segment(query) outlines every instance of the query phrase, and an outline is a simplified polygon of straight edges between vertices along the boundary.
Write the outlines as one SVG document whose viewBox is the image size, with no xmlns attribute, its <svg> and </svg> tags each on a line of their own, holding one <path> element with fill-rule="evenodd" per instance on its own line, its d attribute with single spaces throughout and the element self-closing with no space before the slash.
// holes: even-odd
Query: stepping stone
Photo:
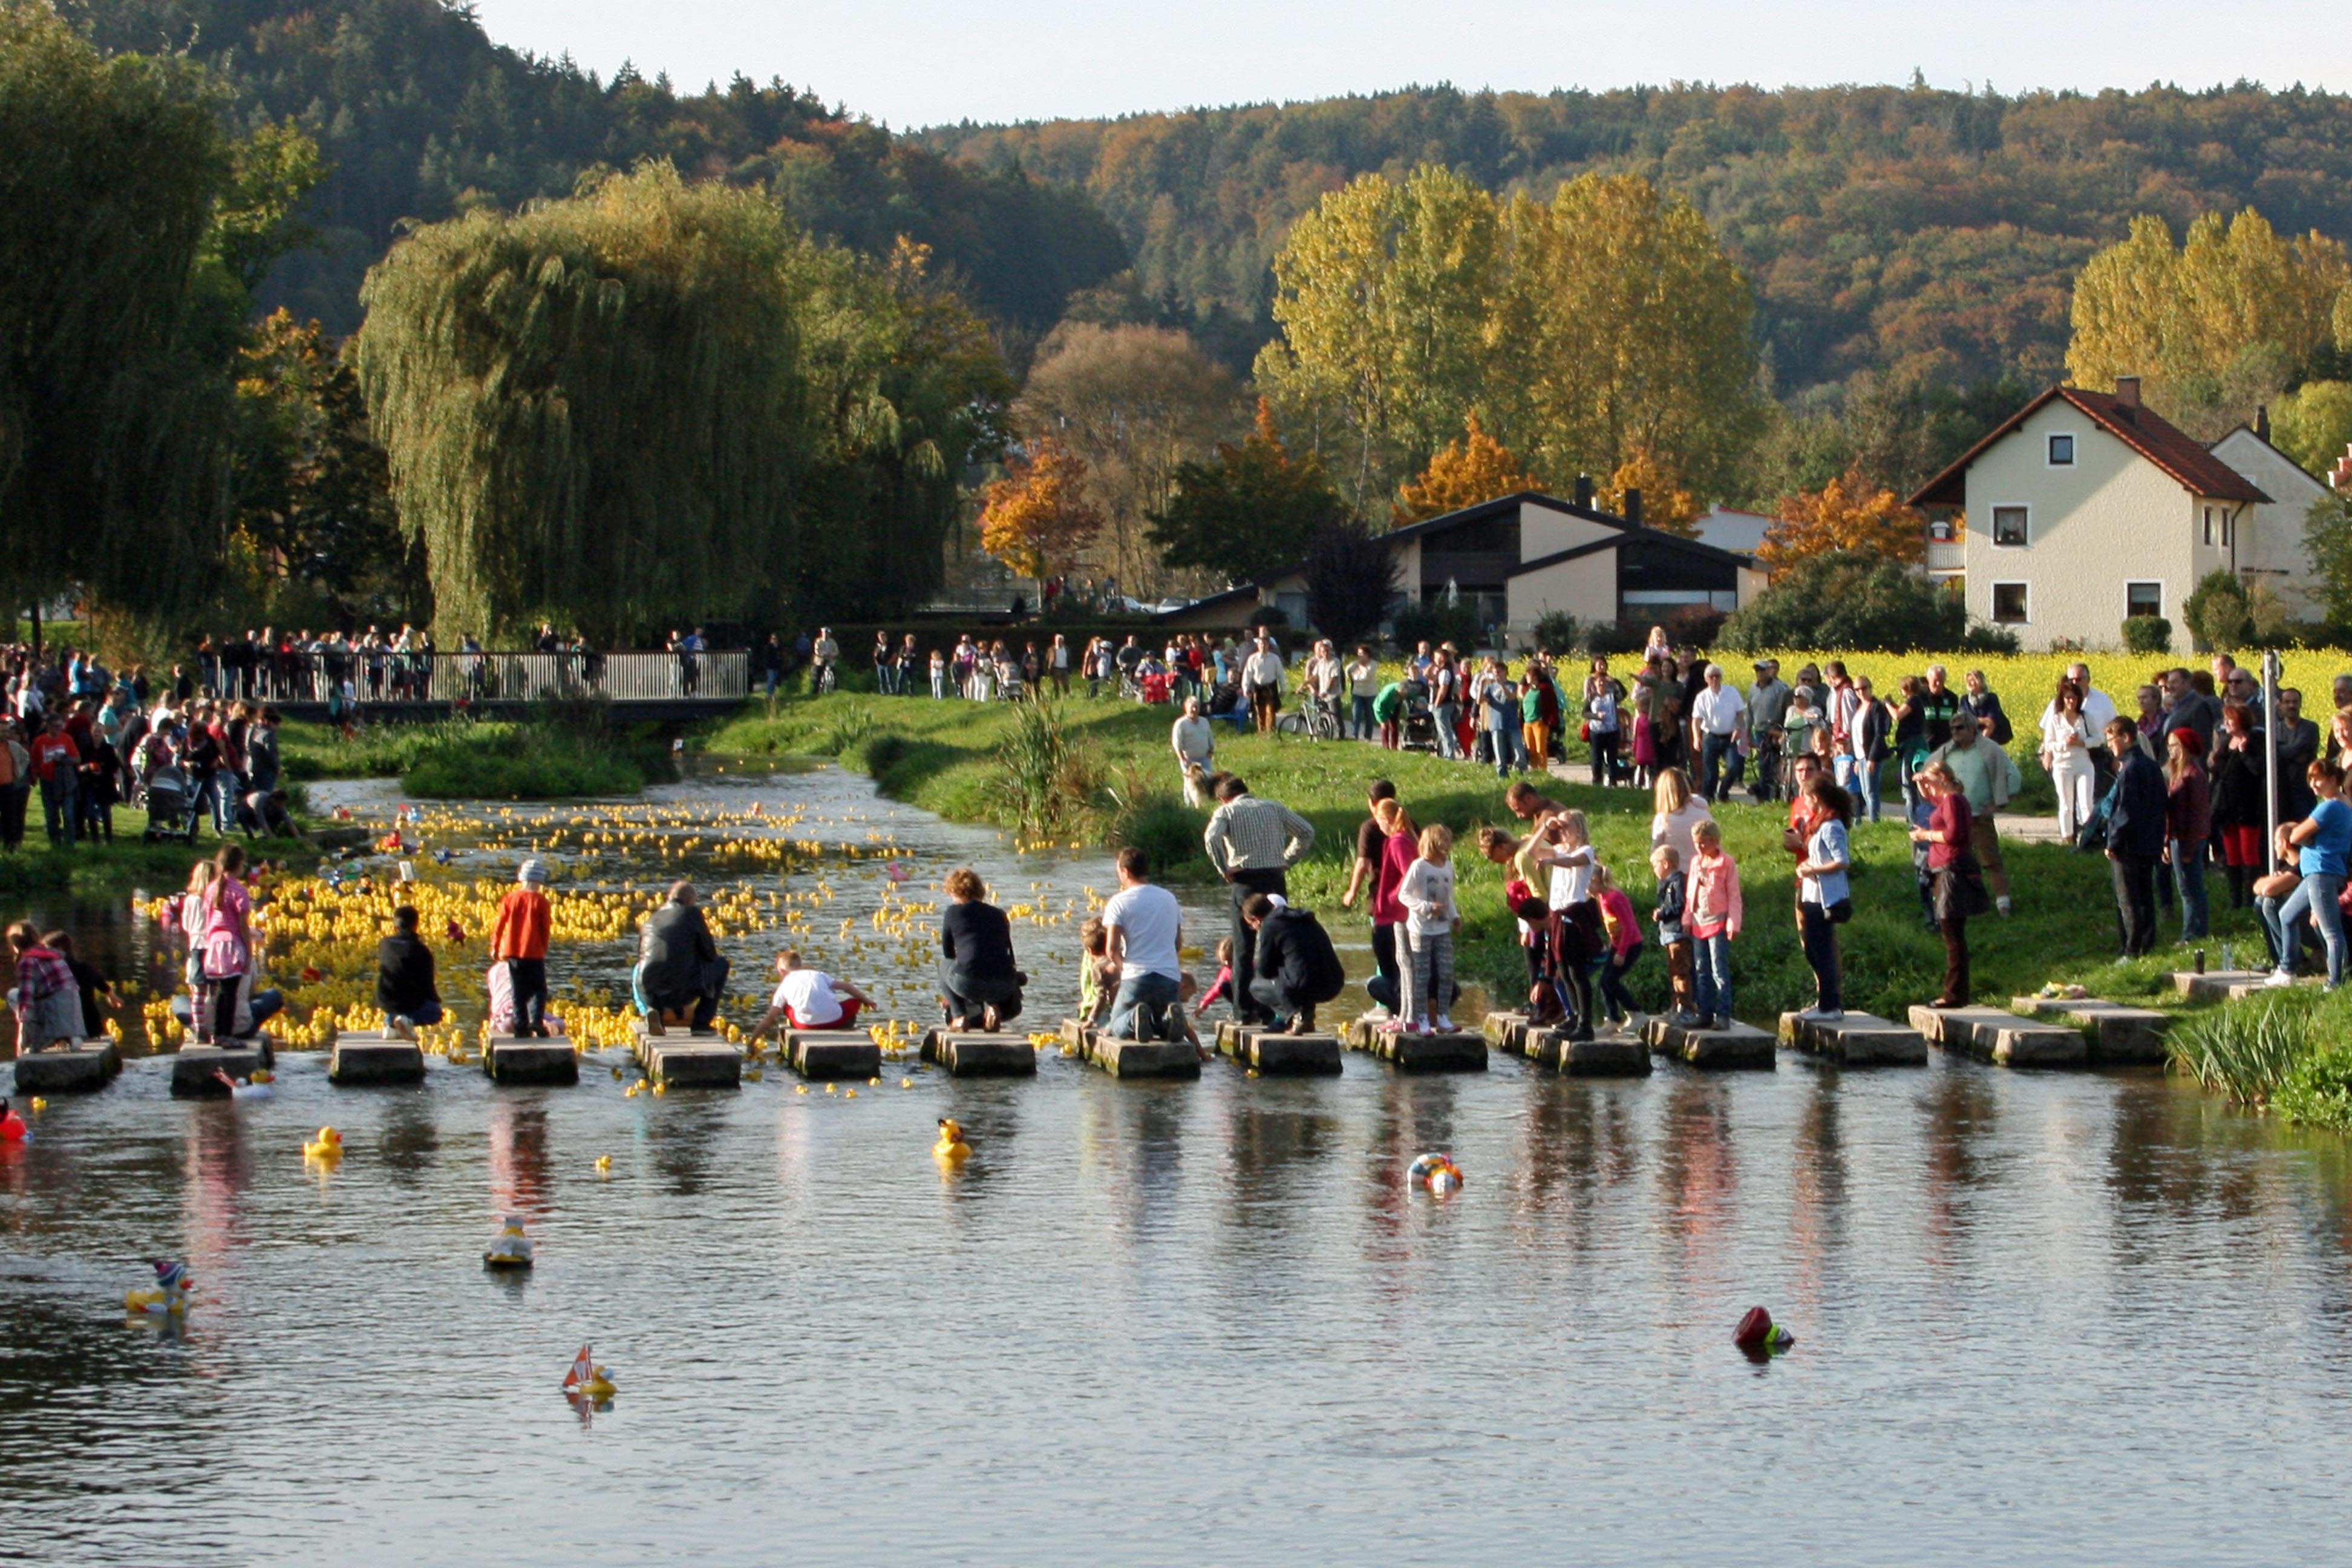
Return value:
<svg viewBox="0 0 2352 1568">
<path fill-rule="evenodd" d="M 1848 1012 L 1838 1021 L 1807 1019 L 1791 1011 L 1780 1016 L 1780 1043 L 1798 1051 L 1852 1066 L 1874 1065 L 1925 1065 L 1928 1054 L 1927 1038 L 1918 1029 L 1863 1013 Z"/>
<path fill-rule="evenodd" d="M 77 1043 L 74 1047 L 20 1055 L 15 1063 L 15 1083 L 17 1095 L 94 1092 L 102 1089 L 122 1070 L 120 1050 L 110 1039 L 101 1037 Z"/>
<path fill-rule="evenodd" d="M 1196 1080 L 1200 1076 L 1201 1063 L 1198 1050 L 1189 1040 L 1140 1042 L 1109 1036 L 1100 1030 L 1089 1030 L 1084 1058 L 1116 1078 L 1148 1078 Z"/>
<path fill-rule="evenodd" d="M 1218 1049 L 1261 1076 L 1337 1075 L 1342 1071 L 1342 1049 L 1338 1036 L 1319 1030 L 1294 1036 L 1270 1026 L 1226 1021 L 1218 1030 Z"/>
<path fill-rule="evenodd" d="M 481 1060 L 485 1074 L 500 1085 L 569 1085 L 578 1083 L 578 1055 L 569 1037 L 529 1037 L 493 1035 L 484 1045 Z"/>
<path fill-rule="evenodd" d="M 1608 1077 L 1649 1076 L 1654 1069 L 1646 1042 L 1638 1035 L 1620 1030 L 1602 1031 L 1591 1040 L 1571 1040 L 1567 1030 L 1549 1027 L 1529 1031 L 1527 1055 L 1540 1063 L 1555 1067 L 1559 1073 L 1571 1077 Z"/>
<path fill-rule="evenodd" d="M 2239 1000 L 2263 988 L 2269 973 L 2267 970 L 2234 970 L 2204 972 L 2174 972 L 2170 977 L 2178 994 L 2192 1001 L 2225 1001 Z M 2302 983 L 2315 983 L 2315 977 Z"/>
<path fill-rule="evenodd" d="M 1373 1019 L 1359 1018 L 1343 1026 L 1341 1037 L 1349 1048 L 1363 1050 L 1406 1071 L 1485 1071 L 1488 1065 L 1488 1045 L 1482 1035 L 1460 1030 L 1418 1034 L 1384 1030 Z"/>
<path fill-rule="evenodd" d="M 1481 1029 L 1492 1046 L 1511 1055 L 1532 1055 L 1528 1039 L 1530 1030 L 1528 1016 L 1522 1012 L 1498 1012 L 1486 1014 Z"/>
<path fill-rule="evenodd" d="M 1774 1070 L 1777 1067 L 1776 1038 L 1759 1028 L 1733 1020 L 1726 1030 L 1703 1030 L 1672 1022 L 1664 1016 L 1649 1019 L 1643 1033 L 1653 1052 L 1679 1058 L 1689 1065 L 1706 1069 Z"/>
<path fill-rule="evenodd" d="M 339 1085 L 361 1086 L 422 1082 L 425 1073 L 424 1056 L 419 1044 L 412 1039 L 384 1039 L 378 1031 L 339 1033 L 330 1051 L 329 1080 Z"/>
<path fill-rule="evenodd" d="M 925 1034 L 919 1052 L 924 1059 L 941 1064 L 954 1076 L 1031 1076 L 1037 1070 L 1034 1048 L 1024 1033 L 956 1031 L 934 1028 Z"/>
<path fill-rule="evenodd" d="M 2092 1062 L 2095 1065 L 2161 1065 L 2169 1059 L 2165 1036 L 2176 1016 L 2158 1009 L 2138 1007 L 2095 999 L 2021 997 L 2013 999 L 2012 1009 L 2030 1016 L 2055 1017 L 2085 1033 Z"/>
<path fill-rule="evenodd" d="M 741 1051 L 717 1034 L 696 1034 L 684 1031 L 671 1031 L 647 1041 L 644 1058 L 648 1078 L 666 1089 L 740 1087 L 742 1060 Z"/>
<path fill-rule="evenodd" d="M 2022 1019 L 2003 1008 L 1981 1006 L 1939 1010 L 1916 1005 L 1908 1010 L 1910 1022 L 1933 1044 L 2004 1067 L 2079 1067 L 2087 1065 L 2090 1052 L 2080 1029 Z"/>
<path fill-rule="evenodd" d="M 214 1075 L 223 1071 L 231 1079 L 248 1079 L 255 1070 L 274 1068 L 274 1041 L 265 1033 L 257 1036 L 236 1037 L 218 1044 L 184 1044 L 173 1057 L 170 1092 L 176 1098 L 229 1098 L 230 1090 Z"/>
<path fill-rule="evenodd" d="M 811 1080 L 865 1079 L 879 1076 L 882 1054 L 878 1044 L 863 1030 L 815 1030 L 786 1029 L 784 1056 L 792 1070 Z"/>
</svg>

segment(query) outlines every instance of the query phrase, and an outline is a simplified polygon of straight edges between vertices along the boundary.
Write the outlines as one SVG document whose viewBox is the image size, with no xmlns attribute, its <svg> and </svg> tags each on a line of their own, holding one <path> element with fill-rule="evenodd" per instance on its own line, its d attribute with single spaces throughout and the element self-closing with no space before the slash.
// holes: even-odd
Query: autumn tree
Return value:
<svg viewBox="0 0 2352 1568">
<path fill-rule="evenodd" d="M 1759 552 L 1759 559 L 1775 570 L 1823 554 L 1844 551 L 1909 564 L 1925 559 L 1925 519 L 1887 489 L 1872 487 L 1855 469 L 1850 469 L 1816 490 L 1782 497 Z"/>
<path fill-rule="evenodd" d="M 2077 384 L 2105 390 L 2122 375 L 2141 376 L 2143 395 L 2158 411 L 2200 439 L 2215 439 L 2305 374 L 2315 353 L 2334 336 L 2331 319 L 2352 275 L 2342 243 L 2315 233 L 2287 241 L 2251 206 L 2228 221 L 2210 212 L 2193 221 L 2178 250 L 2162 218 L 2145 215 L 2134 219 L 2126 237 L 2093 257 L 2076 279 L 2066 368 Z"/>
<path fill-rule="evenodd" d="M 1540 488 L 1514 454 L 1485 431 L 1475 411 L 1467 418 L 1465 435 L 1433 456 L 1419 479 L 1403 484 L 1391 509 L 1393 523 L 1400 526 L 1441 515 L 1515 493 Z"/>
<path fill-rule="evenodd" d="M 2352 384 L 2339 381 L 2313 381 L 2281 397 L 2273 407 L 2273 439 L 2278 447 L 2311 473 L 2326 479 L 2352 447 Z"/>
<path fill-rule="evenodd" d="M 1032 436 L 1049 436 L 1084 463 L 1086 498 L 1102 513 L 1102 531 L 1088 553 L 1125 584 L 1140 584 L 1159 577 L 1160 558 L 1148 535 L 1148 518 L 1168 505 L 1179 464 L 1206 457 L 1242 423 L 1243 406 L 1234 378 L 1182 331 L 1142 325 L 1066 322 L 1047 340 L 1013 412 L 1019 428 Z"/>
<path fill-rule="evenodd" d="M 982 547 L 1023 574 L 1040 580 L 1044 579 L 1069 566 L 1103 527 L 1102 512 L 1087 499 L 1087 464 L 1053 437 L 1041 437 L 1029 443 L 1028 450 L 1010 462 L 1007 476 L 986 486 L 982 493 Z"/>
<path fill-rule="evenodd" d="M 1602 507 L 1622 517 L 1629 512 L 1631 493 L 1639 491 L 1643 525 L 1685 537 L 1696 537 L 1695 522 L 1702 509 L 1692 493 L 1650 447 L 1640 447 L 1633 449 L 1596 490 L 1596 499 Z"/>
<path fill-rule="evenodd" d="M 1353 513 L 1326 479 L 1320 460 L 1312 453 L 1294 458 L 1276 430 L 1268 404 L 1261 398 L 1255 428 L 1242 442 L 1220 444 L 1214 461 L 1184 463 L 1176 471 L 1174 492 L 1168 505 L 1150 518 L 1150 536 L 1170 565 L 1199 568 L 1227 583 L 1249 580 L 1301 559 L 1321 531 L 1350 522 Z"/>
</svg>

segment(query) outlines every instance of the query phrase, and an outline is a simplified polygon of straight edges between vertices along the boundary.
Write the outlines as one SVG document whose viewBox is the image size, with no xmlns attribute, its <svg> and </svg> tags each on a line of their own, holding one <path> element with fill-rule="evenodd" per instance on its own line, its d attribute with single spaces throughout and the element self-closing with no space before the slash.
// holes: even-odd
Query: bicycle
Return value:
<svg viewBox="0 0 2352 1568">
<path fill-rule="evenodd" d="M 1300 707 L 1277 718 L 1276 728 L 1281 733 L 1303 737 L 1311 741 L 1339 740 L 1345 734 L 1343 725 L 1331 705 L 1310 696 L 1301 696 Z"/>
</svg>

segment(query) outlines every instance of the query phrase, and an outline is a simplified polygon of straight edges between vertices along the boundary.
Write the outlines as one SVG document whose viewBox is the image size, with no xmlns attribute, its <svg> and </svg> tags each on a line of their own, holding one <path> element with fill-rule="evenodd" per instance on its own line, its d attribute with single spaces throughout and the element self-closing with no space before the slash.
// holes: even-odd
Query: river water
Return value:
<svg viewBox="0 0 2352 1568">
<path fill-rule="evenodd" d="M 159 1061 L 135 1061 L 104 1095 L 51 1104 L 32 1143 L 0 1159 L 0 1554 L 56 1562 L 521 1562 L 1232 1563 L 1476 1562 L 2299 1563 L 2352 1529 L 2343 1475 L 2352 1433 L 2352 1165 L 2339 1139 L 2298 1139 L 2155 1074 L 2026 1075 L 1961 1063 L 1842 1075 L 1785 1058 L 1777 1073 L 1572 1082 L 1498 1059 L 1486 1075 L 1413 1079 L 1354 1058 L 1336 1080 L 1250 1079 L 1220 1061 L 1195 1084 L 1118 1083 L 1048 1054 L 1035 1080 L 959 1081 L 906 1068 L 857 1095 L 803 1093 L 781 1071 L 731 1093 L 630 1097 L 601 1068 L 570 1089 L 504 1090 L 441 1060 L 417 1089 L 335 1090 L 318 1056 L 288 1054 L 271 1102 L 173 1102 Z M 645 809 L 804 808 L 799 834 L 889 849 L 922 885 L 969 859 L 1008 898 L 1081 899 L 1100 858 L 1013 858 L 1000 838 L 877 801 L 855 776 L 831 770 L 694 781 Z M 180 1333 L 126 1323 L 119 1301 L 155 1256 L 189 1259 L 200 1294 Z M 881 862 L 863 858 L 789 876 L 835 889 L 828 917 L 883 900 Z M 583 1341 L 620 1384 L 611 1408 L 583 1417 L 556 1391 Z M 1785 1357 L 1755 1366 L 1728 1343 L 1732 1322 L 1759 1302 L 1799 1336 Z M 519 1280 L 478 1263 L 502 1212 L 528 1217 L 541 1261 Z M 1468 1175 L 1450 1200 L 1407 1194 L 1402 1167 L 1443 1147 Z M 975 1153 L 949 1175 L 927 1153 L 938 1116 L 961 1120 Z M 302 1138 L 331 1121 L 351 1152 L 331 1173 L 304 1166 Z M 427 874 L 511 873 L 510 847 L 474 850 Z M 871 975 L 911 1013 L 920 973 L 885 966 Z M 1023 929 L 1033 971 L 1069 935 Z M 730 941 L 740 967 L 776 945 L 765 932 Z"/>
</svg>

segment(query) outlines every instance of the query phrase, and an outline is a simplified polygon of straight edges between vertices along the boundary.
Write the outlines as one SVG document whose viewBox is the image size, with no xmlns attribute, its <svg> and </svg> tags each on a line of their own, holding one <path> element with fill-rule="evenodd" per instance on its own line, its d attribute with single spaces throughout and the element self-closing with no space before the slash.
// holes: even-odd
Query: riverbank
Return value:
<svg viewBox="0 0 2352 1568">
<path fill-rule="evenodd" d="M 624 731 L 540 721 L 453 720 L 414 725 L 378 724 L 348 740 L 324 724 L 287 723 L 280 731 L 286 778 L 298 783 L 336 778 L 398 778 L 406 793 L 422 798 L 533 800 L 639 794 L 647 783 L 672 776 L 668 752 L 648 725 Z"/>
<path fill-rule="evenodd" d="M 1023 830 L 1023 794 L 1002 755 L 1020 723 L 1019 705 L 836 695 L 785 700 L 702 729 L 690 743 L 716 754 L 829 754 L 870 774 L 884 794 L 955 820 Z M 1294 895 L 1332 924 L 1361 918 L 1339 910 L 1368 782 L 1390 777 L 1420 823 L 1444 822 L 1466 841 L 1480 824 L 1512 826 L 1492 772 L 1421 753 L 1385 752 L 1364 743 L 1237 735 L 1219 725 L 1217 763 L 1315 823 L 1317 847 L 1293 877 Z M 2006 843 L 2016 914 L 1973 923 L 1976 994 L 1999 1003 L 2053 981 L 2080 984 L 2098 994 L 2177 1007 L 2166 974 L 2190 963 L 2189 951 L 2171 946 L 2178 918 L 2160 918 L 2167 942 L 2149 957 L 2119 965 L 2108 863 L 2059 846 Z M 1090 782 L 1085 804 L 1054 837 L 1057 843 L 1142 844 L 1169 879 L 1213 880 L 1199 837 L 1207 815 L 1181 805 L 1169 743 L 1170 711 L 1117 701 L 1076 700 L 1060 710 L 1074 776 Z M 1940 939 L 1924 929 L 1905 830 L 1891 821 L 1857 827 L 1856 916 L 1841 931 L 1849 1008 L 1895 1016 L 1938 994 L 1944 966 Z M 1795 931 L 1793 859 L 1780 846 L 1785 809 L 1737 802 L 1718 809 L 1727 847 L 1740 864 L 1748 919 L 1734 950 L 1735 1012 L 1759 1024 L 1814 999 Z M 1497 876 L 1467 843 L 1459 892 L 1465 921 L 1459 967 L 1501 998 L 1524 992 L 1524 968 Z M 1599 790 L 1555 775 L 1546 791 L 1587 813 L 1602 861 L 1619 875 L 1647 924 L 1655 888 L 1646 864 L 1652 805 L 1646 791 Z M 2208 962 L 2218 968 L 2220 943 L 2258 955 L 2262 942 L 2251 913 L 2216 909 Z M 1652 947 L 1636 969 L 1632 988 L 1645 1007 L 1662 1007 L 1667 994 L 1663 957 Z"/>
<path fill-rule="evenodd" d="M 84 844 L 70 849 L 53 847 L 39 837 L 38 825 L 19 851 L 0 856 L 0 896 L 13 900 L 68 895 L 86 898 L 114 897 L 138 888 L 168 890 L 184 886 L 190 868 L 198 860 L 213 858 L 222 842 L 205 830 L 193 847 L 178 840 L 147 844 L 129 823 L 132 816 L 143 824 L 144 814 L 117 810 L 118 838 L 111 843 Z M 273 838 L 247 844 L 240 834 L 234 841 L 246 845 L 249 856 L 309 868 L 319 859 L 318 851 L 291 839 Z"/>
</svg>

